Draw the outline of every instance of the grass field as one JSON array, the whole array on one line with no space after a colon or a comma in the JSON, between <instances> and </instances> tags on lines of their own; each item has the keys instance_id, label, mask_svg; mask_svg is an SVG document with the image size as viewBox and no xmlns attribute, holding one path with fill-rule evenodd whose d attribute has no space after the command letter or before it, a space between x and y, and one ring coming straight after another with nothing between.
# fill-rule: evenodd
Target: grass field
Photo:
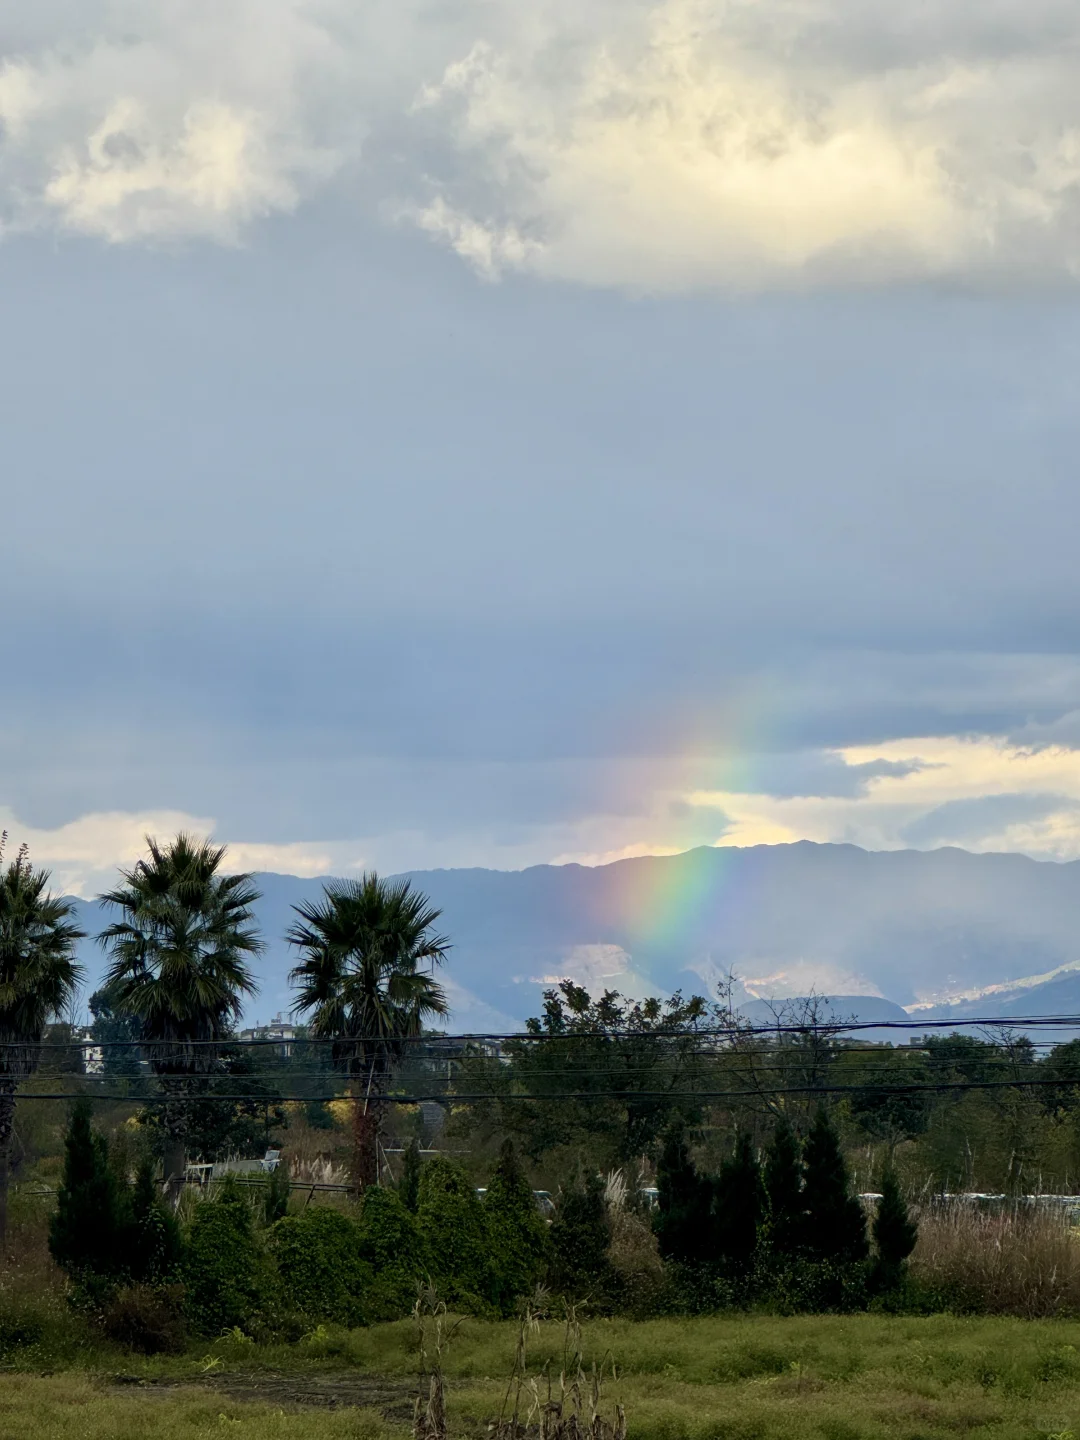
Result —
<instances>
[{"instance_id":1,"label":"grass field","mask_svg":"<svg viewBox=\"0 0 1080 1440\"><path fill-rule=\"evenodd\" d=\"M1080 1440L1080 1323L1007 1319L860 1317L725 1317L647 1322L593 1321L584 1327L585 1361L614 1358L618 1378L606 1386L605 1400L624 1404L632 1440L878 1440L922 1440L950 1436L1006 1440ZM203 1436L286 1437L290 1440L394 1440L408 1431L401 1399L409 1394L416 1365L411 1326L399 1324L348 1332L321 1332L300 1346L266 1349L224 1341L175 1359L109 1362L49 1376L10 1372L0 1377L0 1435L29 1440L192 1440ZM446 1354L451 1435L480 1438L500 1411L516 1337L515 1327L465 1320ZM348 1406L349 1386L376 1383L398 1393L388 1422L375 1410ZM529 1369L535 1374L546 1359L560 1364L562 1328L551 1322L532 1343ZM304 1383L315 1378L347 1406L333 1411L305 1406ZM262 1394L270 1403L238 1397Z\"/></svg>"}]
</instances>

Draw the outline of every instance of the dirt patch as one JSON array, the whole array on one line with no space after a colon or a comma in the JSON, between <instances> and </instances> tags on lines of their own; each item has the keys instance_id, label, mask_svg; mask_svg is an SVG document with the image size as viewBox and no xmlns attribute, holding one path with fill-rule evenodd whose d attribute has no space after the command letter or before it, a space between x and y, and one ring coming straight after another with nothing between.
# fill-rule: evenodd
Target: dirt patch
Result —
<instances>
[{"instance_id":1,"label":"dirt patch","mask_svg":"<svg viewBox=\"0 0 1080 1440\"><path fill-rule=\"evenodd\" d=\"M283 1409L321 1408L332 1409L355 1407L377 1410L388 1420L401 1423L412 1422L417 1382L352 1372L336 1373L309 1373L257 1371L213 1373L177 1379L144 1379L140 1377L117 1376L112 1379L112 1386L138 1388L141 1392L165 1395L178 1389L209 1390L234 1400L260 1403Z\"/></svg>"}]
</instances>

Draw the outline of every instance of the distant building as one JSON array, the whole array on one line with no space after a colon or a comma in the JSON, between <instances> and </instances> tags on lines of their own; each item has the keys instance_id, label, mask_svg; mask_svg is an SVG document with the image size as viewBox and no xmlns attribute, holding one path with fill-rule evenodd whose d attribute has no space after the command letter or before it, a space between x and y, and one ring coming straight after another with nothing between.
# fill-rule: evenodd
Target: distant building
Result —
<instances>
[{"instance_id":1,"label":"distant building","mask_svg":"<svg viewBox=\"0 0 1080 1440\"><path fill-rule=\"evenodd\" d=\"M280 1046L269 1047L284 1058L288 1058L292 1052L292 1043L297 1039L297 1028L291 1020L286 1019L283 1013L279 1012L269 1024L258 1025L241 1031L239 1037L240 1041L281 1041Z\"/></svg>"}]
</instances>

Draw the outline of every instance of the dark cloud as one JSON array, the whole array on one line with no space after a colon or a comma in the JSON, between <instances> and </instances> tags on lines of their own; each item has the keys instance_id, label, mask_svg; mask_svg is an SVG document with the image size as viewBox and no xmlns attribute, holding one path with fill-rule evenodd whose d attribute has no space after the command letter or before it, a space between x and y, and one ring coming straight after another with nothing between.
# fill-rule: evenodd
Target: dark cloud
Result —
<instances>
[{"instance_id":1,"label":"dark cloud","mask_svg":"<svg viewBox=\"0 0 1080 1440\"><path fill-rule=\"evenodd\" d=\"M1080 804L1070 796L1028 793L1008 793L952 800L937 807L902 829L901 837L911 845L922 848L945 844L976 845L981 841L998 835L1009 826L1036 822L1061 813L1077 814Z\"/></svg>"}]
</instances>

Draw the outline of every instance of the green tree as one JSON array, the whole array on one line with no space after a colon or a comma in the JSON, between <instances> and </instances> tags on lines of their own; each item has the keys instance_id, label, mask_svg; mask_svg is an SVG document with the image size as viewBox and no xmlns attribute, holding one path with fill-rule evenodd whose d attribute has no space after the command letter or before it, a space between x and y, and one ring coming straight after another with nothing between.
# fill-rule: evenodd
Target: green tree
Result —
<instances>
[{"instance_id":1,"label":"green tree","mask_svg":"<svg viewBox=\"0 0 1080 1440\"><path fill-rule=\"evenodd\" d=\"M355 1325L363 1321L363 1297L372 1273L362 1257L360 1230L356 1223L347 1216L326 1206L318 1206L279 1220L269 1233L269 1248L277 1266L279 1290L288 1310L312 1320Z\"/></svg>"},{"instance_id":2,"label":"green tree","mask_svg":"<svg viewBox=\"0 0 1080 1440\"><path fill-rule=\"evenodd\" d=\"M872 1225L872 1232L877 1253L874 1268L874 1281L876 1289L887 1290L895 1288L902 1279L906 1262L917 1242L918 1226L911 1216L895 1173L890 1166L883 1176L881 1197Z\"/></svg>"},{"instance_id":3,"label":"green tree","mask_svg":"<svg viewBox=\"0 0 1080 1440\"><path fill-rule=\"evenodd\" d=\"M181 833L167 846L148 837L149 856L122 874L124 883L101 897L102 903L116 907L121 917L103 931L98 940L112 957L105 984L116 1014L137 1020L150 1062L159 1079L166 1099L161 1111L166 1178L175 1190L182 1186L188 1126L193 1119L193 1103L219 1066L218 1042L228 1038L246 995L253 994L256 987L248 961L262 950L250 909L259 896L250 876L221 874L226 849Z\"/></svg>"},{"instance_id":4,"label":"green tree","mask_svg":"<svg viewBox=\"0 0 1080 1440\"><path fill-rule=\"evenodd\" d=\"M489 1297L491 1288L491 1253L485 1215L474 1186L461 1166L440 1155L425 1165L420 1181L417 1220L426 1250L431 1276L441 1296L450 1303Z\"/></svg>"},{"instance_id":5,"label":"green tree","mask_svg":"<svg viewBox=\"0 0 1080 1440\"><path fill-rule=\"evenodd\" d=\"M687 1264L712 1259L714 1246L712 1215L713 1177L699 1173L691 1156L684 1125L677 1119L667 1130L657 1168L658 1203L653 1223L661 1255Z\"/></svg>"},{"instance_id":6,"label":"green tree","mask_svg":"<svg viewBox=\"0 0 1080 1440\"><path fill-rule=\"evenodd\" d=\"M805 1219L803 1245L806 1252L815 1259L840 1262L850 1262L864 1260L868 1252L865 1216L860 1201L850 1193L849 1176L837 1133L824 1108L819 1108L805 1145L803 1202Z\"/></svg>"},{"instance_id":7,"label":"green tree","mask_svg":"<svg viewBox=\"0 0 1080 1440\"><path fill-rule=\"evenodd\" d=\"M518 1298L530 1293L546 1272L548 1257L548 1229L539 1212L531 1185L522 1168L512 1141L506 1140L502 1147L498 1163L490 1180L484 1200L493 1273L493 1298L504 1314L510 1314Z\"/></svg>"},{"instance_id":8,"label":"green tree","mask_svg":"<svg viewBox=\"0 0 1080 1440\"><path fill-rule=\"evenodd\" d=\"M716 1182L713 1212L716 1252L735 1270L744 1271L752 1264L765 1211L765 1195L761 1170L750 1135L744 1131L738 1135L732 1157L724 1161Z\"/></svg>"},{"instance_id":9,"label":"green tree","mask_svg":"<svg viewBox=\"0 0 1080 1440\"><path fill-rule=\"evenodd\" d=\"M180 1227L174 1212L163 1204L151 1161L143 1160L138 1167L128 1207L128 1218L125 1227L125 1252L127 1272L135 1282L159 1285L172 1280L179 1271L183 1256L183 1242Z\"/></svg>"},{"instance_id":10,"label":"green tree","mask_svg":"<svg viewBox=\"0 0 1080 1440\"><path fill-rule=\"evenodd\" d=\"M398 1192L381 1186L371 1186L364 1193L360 1221L361 1255L370 1267L373 1277L365 1298L364 1313L369 1322L398 1319L409 1313L416 1299L417 1283L429 1273L429 1259L425 1241L416 1216L403 1205Z\"/></svg>"},{"instance_id":11,"label":"green tree","mask_svg":"<svg viewBox=\"0 0 1080 1440\"><path fill-rule=\"evenodd\" d=\"M73 1002L82 972L75 960L75 946L84 933L72 923L73 905L48 893L49 872L33 868L26 845L22 846L13 861L2 865L7 833L0 835L0 1244L6 1236L9 1159L18 1086L40 1065L42 1039L47 1023Z\"/></svg>"},{"instance_id":12,"label":"green tree","mask_svg":"<svg viewBox=\"0 0 1080 1440\"><path fill-rule=\"evenodd\" d=\"M106 989L98 988L87 1001L92 1018L91 1032L95 1043L101 1047L103 1071L111 1079L136 1080L141 1074L140 1058L137 1043L141 1038L141 1027L138 1019L130 1015L116 1013L112 998Z\"/></svg>"},{"instance_id":13,"label":"green tree","mask_svg":"<svg viewBox=\"0 0 1080 1440\"><path fill-rule=\"evenodd\" d=\"M92 1104L84 1096L75 1102L65 1138L64 1168L55 1211L50 1221L49 1248L54 1261L74 1280L85 1283L94 1278L117 1277L126 1270L129 1258L126 1242L130 1218L115 1174L109 1164L107 1140L92 1128Z\"/></svg>"},{"instance_id":14,"label":"green tree","mask_svg":"<svg viewBox=\"0 0 1080 1440\"><path fill-rule=\"evenodd\" d=\"M398 1187L398 1192L402 1202L408 1210L415 1213L418 1207L420 1182L423 1166L419 1143L414 1138L405 1150L402 1175Z\"/></svg>"},{"instance_id":15,"label":"green tree","mask_svg":"<svg viewBox=\"0 0 1080 1440\"><path fill-rule=\"evenodd\" d=\"M290 976L298 986L297 1011L309 1015L314 1036L333 1038L333 1059L351 1078L356 1102L356 1181L360 1188L377 1182L379 1134L392 1074L408 1039L420 1036L425 1018L447 1013L447 997L430 972L444 961L450 944L432 929L441 914L408 880L390 883L372 872L355 881L326 884L321 900L293 907L300 918L288 931L287 940L303 957Z\"/></svg>"},{"instance_id":16,"label":"green tree","mask_svg":"<svg viewBox=\"0 0 1080 1440\"><path fill-rule=\"evenodd\" d=\"M785 1115L776 1124L766 1156L763 1176L766 1199L768 1245L775 1255L792 1255L801 1247L804 1232L803 1209L803 1171L800 1145L794 1130Z\"/></svg>"},{"instance_id":17,"label":"green tree","mask_svg":"<svg viewBox=\"0 0 1080 1440\"><path fill-rule=\"evenodd\" d=\"M599 1176L590 1174L561 1190L550 1232L550 1278L553 1288L568 1297L582 1298L584 1294L607 1293L612 1281L608 1252L611 1237L611 1227L605 1204L603 1183Z\"/></svg>"},{"instance_id":18,"label":"green tree","mask_svg":"<svg viewBox=\"0 0 1080 1440\"><path fill-rule=\"evenodd\" d=\"M228 1183L228 1177L215 1198L198 1202L189 1228L182 1272L186 1290L185 1305L192 1328L204 1336L217 1336L225 1330L248 1325L263 1297L263 1259L254 1230L251 1204L238 1185Z\"/></svg>"}]
</instances>

